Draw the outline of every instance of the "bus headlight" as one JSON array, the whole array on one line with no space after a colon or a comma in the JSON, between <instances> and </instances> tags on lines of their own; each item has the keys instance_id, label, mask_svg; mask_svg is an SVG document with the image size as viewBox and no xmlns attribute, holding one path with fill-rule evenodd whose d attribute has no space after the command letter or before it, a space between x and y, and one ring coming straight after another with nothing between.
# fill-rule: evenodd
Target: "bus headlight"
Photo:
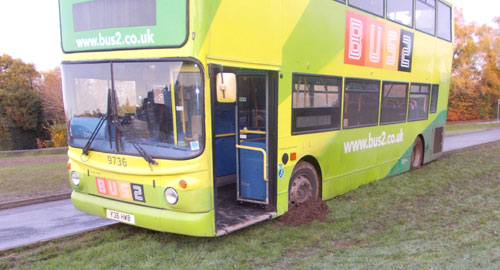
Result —
<instances>
[{"instance_id":1,"label":"bus headlight","mask_svg":"<svg viewBox=\"0 0 500 270\"><path fill-rule=\"evenodd\" d=\"M176 190L174 188L168 187L165 191L164 195L167 202L172 205L176 204L178 200L178 194Z\"/></svg>"},{"instance_id":2,"label":"bus headlight","mask_svg":"<svg viewBox=\"0 0 500 270\"><path fill-rule=\"evenodd\" d=\"M79 176L77 172L73 171L71 174L71 180L74 186L78 186L80 184L80 180Z\"/></svg>"}]
</instances>

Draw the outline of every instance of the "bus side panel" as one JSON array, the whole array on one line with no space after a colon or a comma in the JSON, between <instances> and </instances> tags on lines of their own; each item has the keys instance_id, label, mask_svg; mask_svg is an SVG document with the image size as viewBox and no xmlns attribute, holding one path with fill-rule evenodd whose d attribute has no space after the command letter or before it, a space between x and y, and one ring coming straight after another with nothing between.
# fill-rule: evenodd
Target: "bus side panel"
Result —
<instances>
[{"instance_id":1,"label":"bus side panel","mask_svg":"<svg viewBox=\"0 0 500 270\"><path fill-rule=\"evenodd\" d=\"M254 63L263 63L275 65L279 65L281 61L281 26L282 20L280 11L281 9L281 1L256 0L252 1L222 1L219 6L211 25L210 32L215 34L209 34L209 49L206 57L215 59Z\"/></svg>"}]
</instances>

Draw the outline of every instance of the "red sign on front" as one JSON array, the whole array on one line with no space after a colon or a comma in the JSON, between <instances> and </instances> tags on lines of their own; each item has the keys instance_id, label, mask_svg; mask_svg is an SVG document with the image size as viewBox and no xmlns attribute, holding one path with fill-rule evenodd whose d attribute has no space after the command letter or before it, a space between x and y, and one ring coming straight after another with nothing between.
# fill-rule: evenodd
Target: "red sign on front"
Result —
<instances>
[{"instance_id":1,"label":"red sign on front","mask_svg":"<svg viewBox=\"0 0 500 270\"><path fill-rule=\"evenodd\" d=\"M105 195L119 198L128 200L132 200L132 199L136 201L145 202L144 195L143 186L138 184L129 183L97 177L95 179L98 193Z\"/></svg>"}]
</instances>

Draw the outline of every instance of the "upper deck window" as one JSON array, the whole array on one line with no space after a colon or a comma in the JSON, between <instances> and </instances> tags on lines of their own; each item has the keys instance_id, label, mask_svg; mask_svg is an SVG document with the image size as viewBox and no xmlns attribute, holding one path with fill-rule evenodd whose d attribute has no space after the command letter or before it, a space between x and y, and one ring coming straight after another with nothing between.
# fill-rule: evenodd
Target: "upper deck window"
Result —
<instances>
[{"instance_id":1,"label":"upper deck window","mask_svg":"<svg viewBox=\"0 0 500 270\"><path fill-rule=\"evenodd\" d=\"M435 0L416 0L416 9L415 13L416 15L416 29L424 32L431 35L435 35L435 22L436 18L435 13Z\"/></svg>"},{"instance_id":2,"label":"upper deck window","mask_svg":"<svg viewBox=\"0 0 500 270\"><path fill-rule=\"evenodd\" d=\"M350 0L349 3L350 6L360 9L367 12L371 13L380 17L384 17L384 0Z\"/></svg>"},{"instance_id":3,"label":"upper deck window","mask_svg":"<svg viewBox=\"0 0 500 270\"><path fill-rule=\"evenodd\" d=\"M402 24L409 27L413 27L413 0L387 0L387 18L392 21Z\"/></svg>"},{"instance_id":4,"label":"upper deck window","mask_svg":"<svg viewBox=\"0 0 500 270\"><path fill-rule=\"evenodd\" d=\"M445 4L440 1L438 1L438 22L437 26L438 30L437 34L439 38L446 39L444 40L450 41L452 40L451 33L451 7Z\"/></svg>"}]
</instances>

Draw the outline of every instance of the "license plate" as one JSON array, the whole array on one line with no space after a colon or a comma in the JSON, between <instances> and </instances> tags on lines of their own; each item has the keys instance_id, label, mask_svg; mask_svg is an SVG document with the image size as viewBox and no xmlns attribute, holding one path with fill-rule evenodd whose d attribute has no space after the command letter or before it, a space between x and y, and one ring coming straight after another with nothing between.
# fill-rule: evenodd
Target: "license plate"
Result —
<instances>
[{"instance_id":1,"label":"license plate","mask_svg":"<svg viewBox=\"0 0 500 270\"><path fill-rule=\"evenodd\" d=\"M121 212L108 209L106 209L106 212L107 218L118 221L130 224L135 224L135 219L134 215Z\"/></svg>"}]
</instances>

